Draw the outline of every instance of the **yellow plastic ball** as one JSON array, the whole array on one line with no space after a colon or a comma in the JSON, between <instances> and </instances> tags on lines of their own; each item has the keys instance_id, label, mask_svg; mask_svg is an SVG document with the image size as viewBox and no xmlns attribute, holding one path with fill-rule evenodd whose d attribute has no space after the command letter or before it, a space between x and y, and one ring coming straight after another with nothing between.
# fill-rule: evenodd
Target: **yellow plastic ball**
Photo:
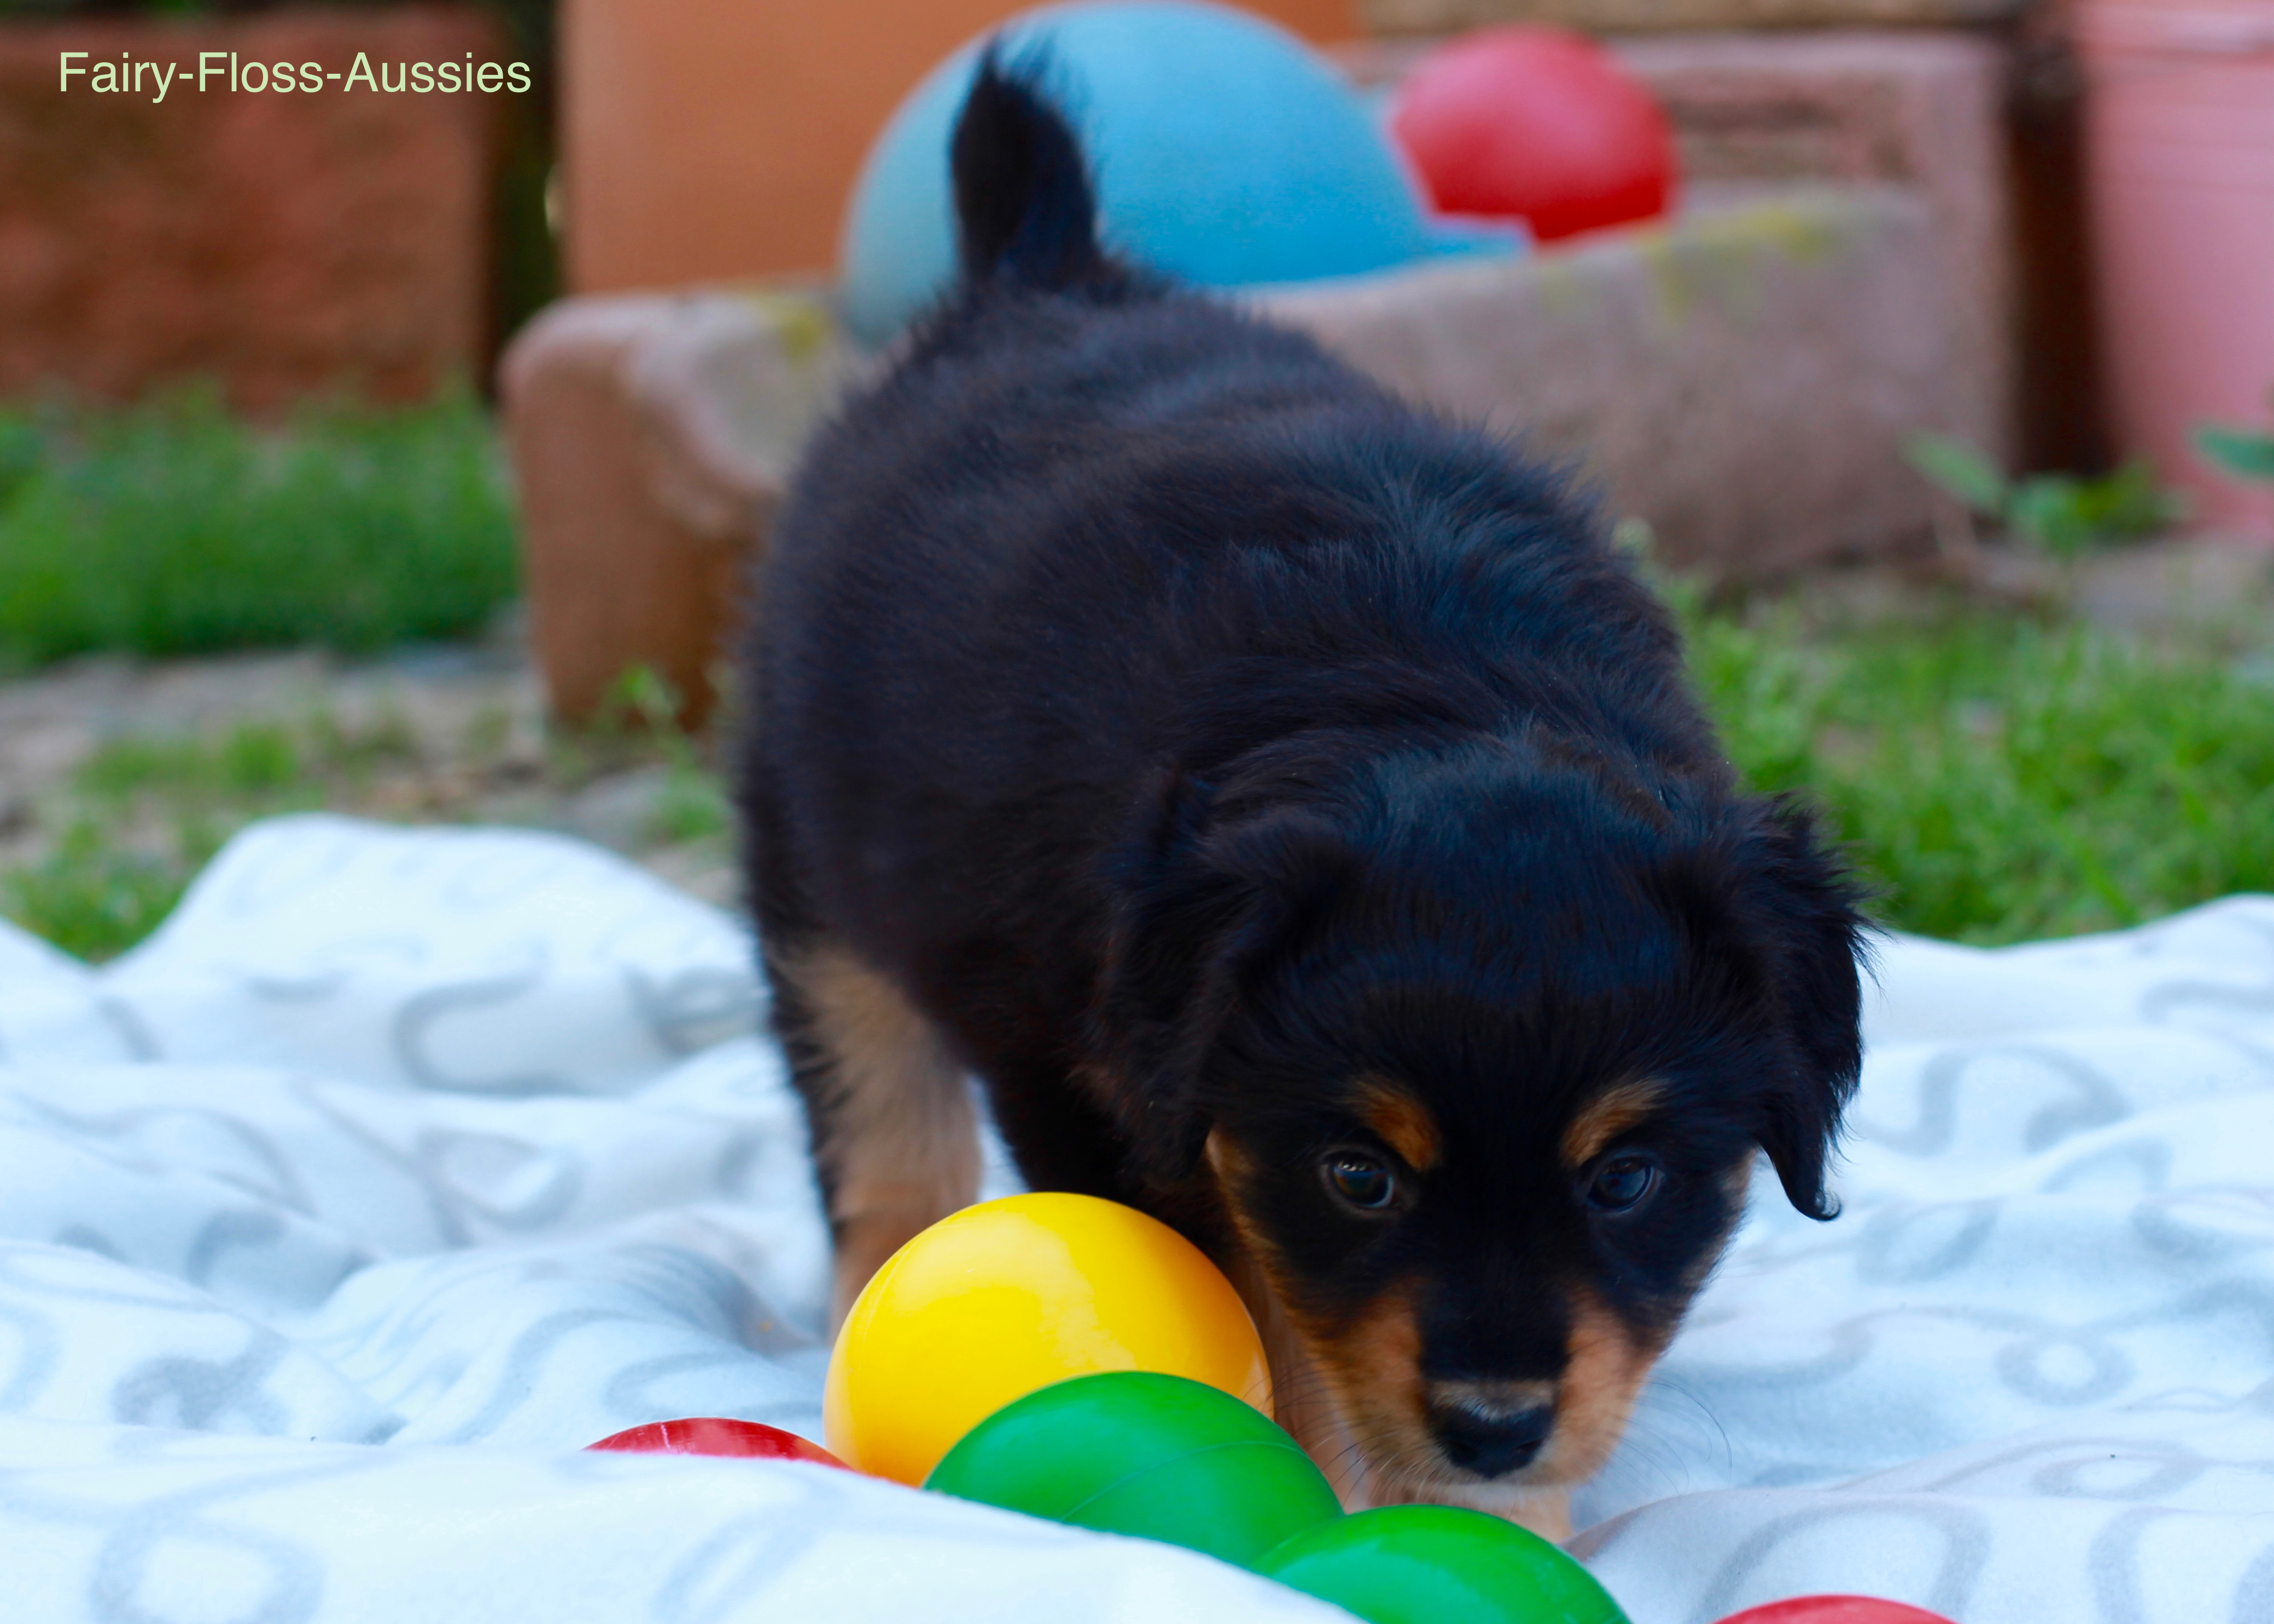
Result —
<instances>
[{"instance_id":1,"label":"yellow plastic ball","mask_svg":"<svg viewBox=\"0 0 2274 1624\"><path fill-rule=\"evenodd\" d=\"M917 1235L886 1262L856 1299L833 1348L824 1402L828 1447L855 1469L915 1485L970 1428L1013 1399L1064 1379L1105 1371L1158 1371L1212 1385L1272 1415L1269 1365L1253 1323L1231 1284L1197 1248L1159 1221L1114 1202L1069 1193L1028 1193L969 1207Z\"/></svg>"}]
</instances>

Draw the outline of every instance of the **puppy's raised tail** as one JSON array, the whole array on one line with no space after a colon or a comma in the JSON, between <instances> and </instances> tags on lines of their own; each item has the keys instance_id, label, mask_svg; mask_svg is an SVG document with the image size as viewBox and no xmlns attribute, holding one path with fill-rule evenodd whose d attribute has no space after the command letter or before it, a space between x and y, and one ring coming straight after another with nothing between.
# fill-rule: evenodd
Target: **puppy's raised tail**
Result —
<instances>
[{"instance_id":1,"label":"puppy's raised tail","mask_svg":"<svg viewBox=\"0 0 2274 1624\"><path fill-rule=\"evenodd\" d=\"M951 162L963 276L971 285L1007 280L1043 292L1116 283L1121 277L1097 242L1094 192L1081 147L1070 124L1041 87L1049 60L1038 51L1006 64L998 44L986 49L953 131Z\"/></svg>"}]
</instances>

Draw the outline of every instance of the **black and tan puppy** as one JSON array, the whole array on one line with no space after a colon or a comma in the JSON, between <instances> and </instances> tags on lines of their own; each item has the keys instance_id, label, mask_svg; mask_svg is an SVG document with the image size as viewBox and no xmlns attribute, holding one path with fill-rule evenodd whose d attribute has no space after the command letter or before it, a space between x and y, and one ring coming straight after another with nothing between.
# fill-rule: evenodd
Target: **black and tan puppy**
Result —
<instances>
[{"instance_id":1,"label":"black and tan puppy","mask_svg":"<svg viewBox=\"0 0 2274 1624\"><path fill-rule=\"evenodd\" d=\"M1442 1500L1554 1523L1534 1494L1593 1472L1738 1214L1757 1146L1801 1210L1824 1214L1826 1152L1858 1066L1857 921L1845 879L1792 808L1743 795L1689 691L1671 623L1556 483L1491 441L1405 406L1299 336L1163 284L1100 252L1081 152L1028 71L989 63L964 109L953 147L964 274L890 372L818 437L776 530L749 654L753 712L740 781L764 950L836 1236L838 1312L893 1248L973 1195L978 1164L968 1072L983 1079L1002 1131L1031 1184L1128 1200L1178 1225L1239 1281L1271 1344L1284 1415L1352 1502Z\"/></svg>"}]
</instances>

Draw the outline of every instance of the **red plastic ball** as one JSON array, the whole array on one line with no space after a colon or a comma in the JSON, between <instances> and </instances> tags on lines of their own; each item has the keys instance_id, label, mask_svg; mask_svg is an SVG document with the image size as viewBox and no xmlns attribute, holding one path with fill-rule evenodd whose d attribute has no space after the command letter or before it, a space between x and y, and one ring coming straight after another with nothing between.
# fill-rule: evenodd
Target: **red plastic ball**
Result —
<instances>
[{"instance_id":1,"label":"red plastic ball","mask_svg":"<svg viewBox=\"0 0 2274 1624\"><path fill-rule=\"evenodd\" d=\"M1668 209L1674 192L1677 165L1670 125L1647 89L1593 41L1562 29L1519 25L1479 31L1429 53L1408 75L1397 93L1389 122L1393 135L1417 167L1437 208L1443 213L1524 219L1540 241L1658 216Z\"/></svg>"},{"instance_id":2,"label":"red plastic ball","mask_svg":"<svg viewBox=\"0 0 2274 1624\"><path fill-rule=\"evenodd\" d=\"M755 1422L721 1417L693 1417L648 1424L621 1432L586 1447L596 1451L656 1453L805 1461L850 1470L844 1462L823 1447L788 1432Z\"/></svg>"},{"instance_id":3,"label":"red plastic ball","mask_svg":"<svg viewBox=\"0 0 2274 1624\"><path fill-rule=\"evenodd\" d=\"M1719 1624L1953 1624L1944 1616L1919 1607L1880 1598L1848 1595L1818 1595L1793 1598L1750 1608L1723 1619Z\"/></svg>"}]
</instances>

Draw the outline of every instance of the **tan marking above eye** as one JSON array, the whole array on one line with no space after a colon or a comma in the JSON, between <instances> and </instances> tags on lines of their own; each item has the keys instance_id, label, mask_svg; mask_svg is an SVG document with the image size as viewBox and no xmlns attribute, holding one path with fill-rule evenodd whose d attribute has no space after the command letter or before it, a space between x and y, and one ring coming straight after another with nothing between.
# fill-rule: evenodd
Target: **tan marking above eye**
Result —
<instances>
[{"instance_id":1,"label":"tan marking above eye","mask_svg":"<svg viewBox=\"0 0 2274 1624\"><path fill-rule=\"evenodd\" d=\"M1583 1168L1619 1136L1637 1125L1655 1109L1664 1090L1660 1083L1645 1080L1616 1084L1584 1105L1566 1127L1559 1147L1564 1165L1575 1172Z\"/></svg>"},{"instance_id":2,"label":"tan marking above eye","mask_svg":"<svg viewBox=\"0 0 2274 1624\"><path fill-rule=\"evenodd\" d=\"M1357 1113L1359 1119L1416 1171L1427 1171L1437 1162L1442 1149L1436 1122L1427 1108L1404 1088L1378 1079L1361 1083Z\"/></svg>"}]
</instances>

